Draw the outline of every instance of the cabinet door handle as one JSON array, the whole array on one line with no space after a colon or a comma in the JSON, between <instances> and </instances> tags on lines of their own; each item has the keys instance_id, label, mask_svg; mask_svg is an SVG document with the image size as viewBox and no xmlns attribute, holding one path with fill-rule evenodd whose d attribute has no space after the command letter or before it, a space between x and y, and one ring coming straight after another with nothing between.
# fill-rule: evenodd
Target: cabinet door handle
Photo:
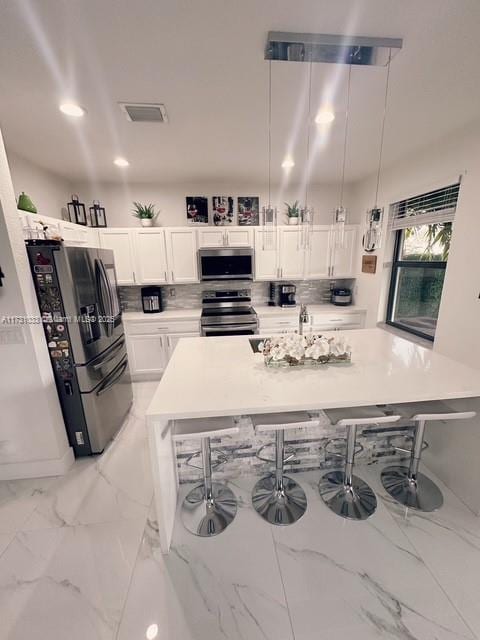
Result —
<instances>
[{"instance_id":1,"label":"cabinet door handle","mask_svg":"<svg viewBox=\"0 0 480 640\"><path fill-rule=\"evenodd\" d=\"M135 273L134 271L132 272L133 280L135 283L136 281Z\"/></svg>"},{"instance_id":2,"label":"cabinet door handle","mask_svg":"<svg viewBox=\"0 0 480 640\"><path fill-rule=\"evenodd\" d=\"M165 279L165 281L166 283L168 279L167 272L166 270L164 273Z\"/></svg>"},{"instance_id":3,"label":"cabinet door handle","mask_svg":"<svg viewBox=\"0 0 480 640\"><path fill-rule=\"evenodd\" d=\"M174 273L172 269L171 273L171 277L173 283L174 281Z\"/></svg>"}]
</instances>

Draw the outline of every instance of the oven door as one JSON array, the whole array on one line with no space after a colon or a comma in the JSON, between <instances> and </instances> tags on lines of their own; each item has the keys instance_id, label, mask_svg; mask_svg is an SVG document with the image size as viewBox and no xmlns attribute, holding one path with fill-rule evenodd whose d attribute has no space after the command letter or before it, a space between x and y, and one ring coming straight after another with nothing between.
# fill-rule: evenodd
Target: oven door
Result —
<instances>
[{"instance_id":1,"label":"oven door","mask_svg":"<svg viewBox=\"0 0 480 640\"><path fill-rule=\"evenodd\" d=\"M199 250L199 266L200 276L202 281L220 280L253 280L253 253L252 249L246 248L226 248L224 249L203 249Z\"/></svg>"},{"instance_id":2,"label":"oven door","mask_svg":"<svg viewBox=\"0 0 480 640\"><path fill-rule=\"evenodd\" d=\"M204 326L202 328L202 336L208 337L221 336L246 335L256 335L257 331L257 324L244 324L244 325Z\"/></svg>"}]
</instances>

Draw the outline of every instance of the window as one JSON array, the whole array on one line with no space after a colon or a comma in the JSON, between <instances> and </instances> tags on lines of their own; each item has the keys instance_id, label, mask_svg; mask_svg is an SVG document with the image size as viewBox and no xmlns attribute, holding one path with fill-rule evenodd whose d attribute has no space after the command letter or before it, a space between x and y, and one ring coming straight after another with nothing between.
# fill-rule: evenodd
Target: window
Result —
<instances>
[{"instance_id":1,"label":"window","mask_svg":"<svg viewBox=\"0 0 480 640\"><path fill-rule=\"evenodd\" d=\"M453 227L453 220L459 189L459 183L421 196L393 204L391 208L391 227L395 234L395 244L387 311L387 323L429 340L434 339Z\"/></svg>"}]
</instances>

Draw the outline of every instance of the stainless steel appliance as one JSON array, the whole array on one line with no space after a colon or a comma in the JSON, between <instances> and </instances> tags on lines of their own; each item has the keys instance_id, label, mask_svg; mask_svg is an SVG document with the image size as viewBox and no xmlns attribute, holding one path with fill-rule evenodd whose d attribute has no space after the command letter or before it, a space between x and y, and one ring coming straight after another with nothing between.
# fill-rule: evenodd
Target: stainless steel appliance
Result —
<instances>
[{"instance_id":1,"label":"stainless steel appliance","mask_svg":"<svg viewBox=\"0 0 480 640\"><path fill-rule=\"evenodd\" d=\"M352 302L352 294L351 289L347 288L333 288L331 294L331 300L332 304L339 306L349 306Z\"/></svg>"},{"instance_id":2,"label":"stainless steel appliance","mask_svg":"<svg viewBox=\"0 0 480 640\"><path fill-rule=\"evenodd\" d=\"M41 314L43 326L69 440L77 457L101 452L120 427L132 403L132 391L117 286L113 254L111 250L78 247L66 247L60 242L49 240L28 240L27 250Z\"/></svg>"},{"instance_id":3,"label":"stainless steel appliance","mask_svg":"<svg viewBox=\"0 0 480 640\"><path fill-rule=\"evenodd\" d=\"M157 286L150 286L148 287L144 287L141 289L142 307L144 313L158 313L163 311L162 299L161 294L161 288Z\"/></svg>"},{"instance_id":4,"label":"stainless steel appliance","mask_svg":"<svg viewBox=\"0 0 480 640\"><path fill-rule=\"evenodd\" d=\"M251 299L250 290L246 289L239 290L205 291L202 303L201 332L203 336L246 335L255 335L258 330L258 320L255 312L251 305Z\"/></svg>"},{"instance_id":5,"label":"stainless steel appliance","mask_svg":"<svg viewBox=\"0 0 480 640\"><path fill-rule=\"evenodd\" d=\"M295 297L296 291L296 286L292 284L282 284L278 286L279 294L279 306L284 307L291 307L296 306L296 301Z\"/></svg>"},{"instance_id":6,"label":"stainless steel appliance","mask_svg":"<svg viewBox=\"0 0 480 640\"><path fill-rule=\"evenodd\" d=\"M227 248L199 249L198 254L200 279L203 281L220 280L252 280L254 271L253 258L254 256L252 248L235 247Z\"/></svg>"}]
</instances>

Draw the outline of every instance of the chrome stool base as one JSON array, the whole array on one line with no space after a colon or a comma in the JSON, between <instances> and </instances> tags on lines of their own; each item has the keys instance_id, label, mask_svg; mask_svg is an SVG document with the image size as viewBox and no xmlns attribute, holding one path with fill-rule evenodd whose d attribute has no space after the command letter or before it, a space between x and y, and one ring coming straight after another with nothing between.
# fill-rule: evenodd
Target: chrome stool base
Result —
<instances>
[{"instance_id":1,"label":"chrome stool base","mask_svg":"<svg viewBox=\"0 0 480 640\"><path fill-rule=\"evenodd\" d=\"M181 515L183 523L187 530L198 536L205 537L215 536L224 531L233 520L237 511L237 502L233 493L226 485L216 482L212 482L211 498L207 501L204 484L198 485L188 493L183 502Z\"/></svg>"},{"instance_id":2,"label":"chrome stool base","mask_svg":"<svg viewBox=\"0 0 480 640\"><path fill-rule=\"evenodd\" d=\"M375 511L377 506L377 500L373 491L369 485L360 478L354 475L351 478L351 484L345 484L345 471L333 471L324 475L321 479L319 485L319 489L320 495L326 504L333 512L342 517L354 520L364 520L371 516Z\"/></svg>"},{"instance_id":3,"label":"chrome stool base","mask_svg":"<svg viewBox=\"0 0 480 640\"><path fill-rule=\"evenodd\" d=\"M388 493L399 503L407 507L427 512L435 511L443 505L443 496L441 491L433 481L422 473L417 472L414 480L409 477L409 471L408 467L400 466L389 466L382 471L381 478L383 486Z\"/></svg>"},{"instance_id":4,"label":"chrome stool base","mask_svg":"<svg viewBox=\"0 0 480 640\"><path fill-rule=\"evenodd\" d=\"M286 476L282 477L281 489L277 487L277 483L275 475L271 475L260 479L256 484L252 493L252 500L253 506L259 515L271 524L278 525L289 525L299 520L305 512L307 507L307 501L305 493L301 487L297 482Z\"/></svg>"}]
</instances>

